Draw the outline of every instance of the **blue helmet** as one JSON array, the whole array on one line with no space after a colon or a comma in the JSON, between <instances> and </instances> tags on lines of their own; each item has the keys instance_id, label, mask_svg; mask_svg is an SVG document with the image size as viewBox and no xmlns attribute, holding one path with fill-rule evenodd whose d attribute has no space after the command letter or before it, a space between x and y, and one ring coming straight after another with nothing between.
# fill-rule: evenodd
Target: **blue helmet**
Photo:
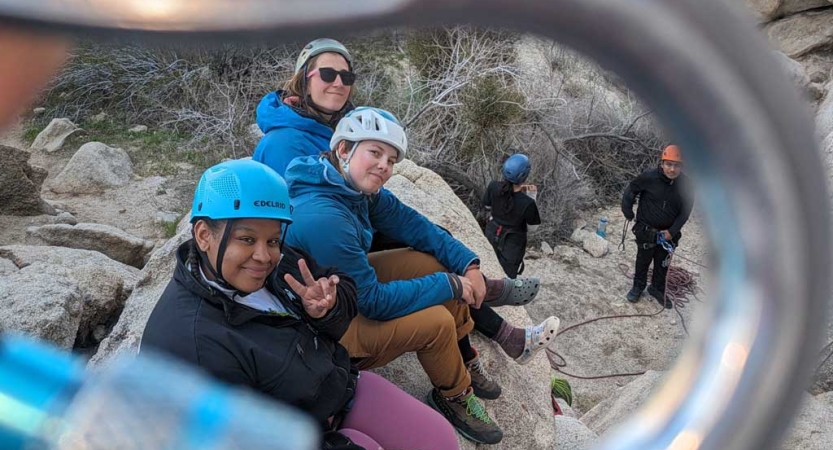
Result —
<instances>
[{"instance_id":1,"label":"blue helmet","mask_svg":"<svg viewBox=\"0 0 833 450\"><path fill-rule=\"evenodd\" d=\"M514 184L520 184L524 183L529 175L531 168L529 158L523 154L514 154L508 158L504 164L502 172L504 179Z\"/></svg>"},{"instance_id":2,"label":"blue helmet","mask_svg":"<svg viewBox=\"0 0 833 450\"><path fill-rule=\"evenodd\" d=\"M271 168L261 163L248 159L222 162L206 170L203 174L197 186L193 201L191 223L195 223L201 217L218 220L252 218L273 219L288 223L292 222L290 211L290 199L287 186L283 178Z\"/></svg>"}]
</instances>

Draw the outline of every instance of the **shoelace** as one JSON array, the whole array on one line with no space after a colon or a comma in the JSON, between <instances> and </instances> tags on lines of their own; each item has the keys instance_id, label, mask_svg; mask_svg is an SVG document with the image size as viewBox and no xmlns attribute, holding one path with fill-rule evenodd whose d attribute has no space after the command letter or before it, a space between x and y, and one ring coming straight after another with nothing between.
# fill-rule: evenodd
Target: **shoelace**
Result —
<instances>
[{"instance_id":1,"label":"shoelace","mask_svg":"<svg viewBox=\"0 0 833 450\"><path fill-rule=\"evenodd\" d=\"M488 381L492 381L492 378L486 370L481 359L477 358L475 362L469 363L468 366L469 370L476 372L484 377Z\"/></svg>"},{"instance_id":2,"label":"shoelace","mask_svg":"<svg viewBox=\"0 0 833 450\"><path fill-rule=\"evenodd\" d=\"M466 412L468 416L473 416L487 424L491 423L491 419L487 414L483 405L474 394L471 394L465 398L464 402L466 406Z\"/></svg>"}]
</instances>

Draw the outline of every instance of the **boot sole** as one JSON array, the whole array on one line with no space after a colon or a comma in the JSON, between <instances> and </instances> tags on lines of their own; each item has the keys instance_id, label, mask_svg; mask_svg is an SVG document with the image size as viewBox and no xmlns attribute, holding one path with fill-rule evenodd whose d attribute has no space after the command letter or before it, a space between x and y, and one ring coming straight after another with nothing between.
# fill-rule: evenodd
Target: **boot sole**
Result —
<instances>
[{"instance_id":1,"label":"boot sole","mask_svg":"<svg viewBox=\"0 0 833 450\"><path fill-rule=\"evenodd\" d=\"M455 430L467 439L473 442L480 444L493 445L498 443L502 441L502 437L498 440L494 442L490 442L474 438L456 425L446 416L435 402L434 403L432 392L427 395L427 401L428 405L442 416L453 426Z\"/></svg>"}]
</instances>

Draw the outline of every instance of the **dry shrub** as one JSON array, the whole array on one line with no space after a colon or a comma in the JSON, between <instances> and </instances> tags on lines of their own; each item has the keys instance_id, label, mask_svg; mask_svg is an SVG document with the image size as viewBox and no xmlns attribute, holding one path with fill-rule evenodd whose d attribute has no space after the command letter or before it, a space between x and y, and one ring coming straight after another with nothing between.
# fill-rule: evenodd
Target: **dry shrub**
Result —
<instances>
[{"instance_id":1,"label":"dry shrub","mask_svg":"<svg viewBox=\"0 0 833 450\"><path fill-rule=\"evenodd\" d=\"M662 139L648 111L613 77L575 53L544 40L507 31L462 27L413 30L384 30L368 35L341 37L354 55L354 69L359 75L353 102L385 108L398 115L409 130L410 158L441 173L476 215L484 219L480 201L487 182L498 178L503 160L517 150L529 154L534 166L530 182L539 185L539 203L545 223L531 240L568 237L573 219L586 208L617 201L625 183L655 161ZM44 122L53 117L68 117L79 123L103 110L122 125L141 123L187 135L196 146L216 146L233 158L250 155L257 143L247 130L255 120L255 108L264 94L280 87L291 73L301 42L278 46L159 47L82 43L43 97L49 111L38 119Z\"/></svg>"}]
</instances>

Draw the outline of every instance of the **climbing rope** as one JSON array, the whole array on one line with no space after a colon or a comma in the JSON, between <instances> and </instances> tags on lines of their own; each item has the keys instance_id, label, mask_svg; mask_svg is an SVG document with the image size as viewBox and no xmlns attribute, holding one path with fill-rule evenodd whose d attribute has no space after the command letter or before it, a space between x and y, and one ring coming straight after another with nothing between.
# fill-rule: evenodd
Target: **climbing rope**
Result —
<instances>
[{"instance_id":1,"label":"climbing rope","mask_svg":"<svg viewBox=\"0 0 833 450\"><path fill-rule=\"evenodd\" d=\"M701 263L685 257L679 254L679 250L678 249L675 253L675 257L686 261L702 268L708 269L708 266L705 265Z\"/></svg>"},{"instance_id":2,"label":"climbing rope","mask_svg":"<svg viewBox=\"0 0 833 450\"><path fill-rule=\"evenodd\" d=\"M681 267L671 264L672 256L679 255L675 252L670 254L666 260L669 266L666 278L665 301L670 301L676 312L687 335L688 331L685 320L680 310L685 308L691 297L699 301L698 294L703 292L697 285L694 275ZM593 380L643 375L646 371L626 373L621 373L593 376L576 375L563 370L567 365L566 359L556 351L546 348L546 354L552 369L569 377L585 380ZM621 314L597 317L570 326L560 330L557 335L561 335L566 332L595 322L605 320L644 317L653 317L662 313L666 308L662 305L658 305L658 310L652 313L632 314ZM619 267L624 276L633 280L633 273L628 271L628 266L620 263ZM624 239L627 221L623 229L621 249L624 249ZM649 277L653 276L653 267L649 272ZM701 264L685 259L704 268Z\"/></svg>"}]
</instances>

